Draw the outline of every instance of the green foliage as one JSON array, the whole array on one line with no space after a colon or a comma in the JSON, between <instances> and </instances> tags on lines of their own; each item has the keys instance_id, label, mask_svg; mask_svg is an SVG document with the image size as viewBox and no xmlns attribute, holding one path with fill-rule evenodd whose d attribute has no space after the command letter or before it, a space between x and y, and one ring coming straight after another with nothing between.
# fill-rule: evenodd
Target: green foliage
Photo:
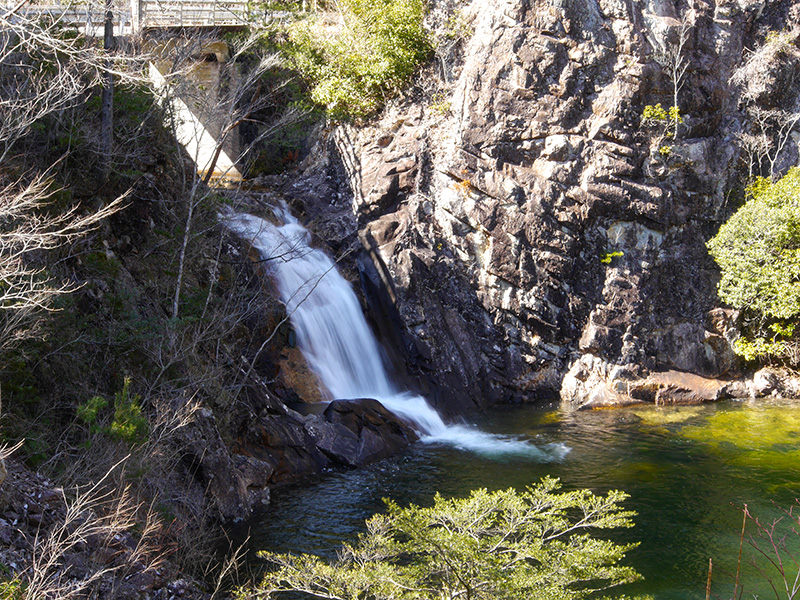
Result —
<instances>
[{"instance_id":1,"label":"green foliage","mask_svg":"<svg viewBox=\"0 0 800 600\"><path fill-rule=\"evenodd\" d=\"M14 578L0 580L0 600L22 600L25 596L25 587L22 581L17 577L12 577Z\"/></svg>"},{"instance_id":2,"label":"green foliage","mask_svg":"<svg viewBox=\"0 0 800 600\"><path fill-rule=\"evenodd\" d=\"M26 596L26 586L19 576L14 574L7 564L0 562L0 600L23 600Z\"/></svg>"},{"instance_id":3,"label":"green foliage","mask_svg":"<svg viewBox=\"0 0 800 600\"><path fill-rule=\"evenodd\" d=\"M670 106L669 109L664 109L659 102L655 105L646 105L642 115L644 120L661 122L676 121L682 124L683 120L681 116L679 107L675 106Z\"/></svg>"},{"instance_id":4,"label":"green foliage","mask_svg":"<svg viewBox=\"0 0 800 600\"><path fill-rule=\"evenodd\" d=\"M608 252L605 252L600 259L600 262L604 264L610 264L614 258L623 256L625 254L621 251L612 251Z\"/></svg>"},{"instance_id":5,"label":"green foliage","mask_svg":"<svg viewBox=\"0 0 800 600\"><path fill-rule=\"evenodd\" d=\"M420 63L427 58L431 50L431 45L423 25L426 8L423 0L343 0L339 3L344 25L337 35L331 36L329 31L323 31L311 19L298 23L290 31L290 54L297 68L311 83L311 98L315 103L325 106L332 117L339 118L366 116L378 109L385 99L396 93L411 77Z\"/></svg>"},{"instance_id":6,"label":"green foliage","mask_svg":"<svg viewBox=\"0 0 800 600\"><path fill-rule=\"evenodd\" d=\"M15 411L19 409L23 413L31 411L41 401L41 393L37 384L35 375L32 370L27 355L17 352L12 352L4 357L2 389L3 396L3 408Z\"/></svg>"},{"instance_id":7,"label":"green foliage","mask_svg":"<svg viewBox=\"0 0 800 600\"><path fill-rule=\"evenodd\" d=\"M95 274L114 277L118 275L122 266L121 262L116 257L110 256L105 251L96 251L88 254L84 259L87 268L91 269Z\"/></svg>"},{"instance_id":8,"label":"green foliage","mask_svg":"<svg viewBox=\"0 0 800 600\"><path fill-rule=\"evenodd\" d=\"M465 40L470 38L474 32L474 26L464 10L458 10L449 16L445 25L445 38L452 40Z\"/></svg>"},{"instance_id":9,"label":"green foliage","mask_svg":"<svg viewBox=\"0 0 800 600\"><path fill-rule=\"evenodd\" d=\"M660 128L660 138L669 137L675 138L677 129L677 125L683 122L679 107L673 105L667 109L663 108L661 104L657 103L656 105L646 105L643 110L642 117L643 123L648 126ZM669 154L671 147L665 146L660 146L659 151L663 154ZM670 150L666 153L661 150L666 147Z\"/></svg>"},{"instance_id":10,"label":"green foliage","mask_svg":"<svg viewBox=\"0 0 800 600\"><path fill-rule=\"evenodd\" d=\"M659 103L655 105L646 105L642 114L644 120L651 121L665 122L669 120L669 114Z\"/></svg>"},{"instance_id":11,"label":"green foliage","mask_svg":"<svg viewBox=\"0 0 800 600\"><path fill-rule=\"evenodd\" d=\"M97 422L99 413L108 406L108 401L100 396L95 396L84 403L78 405L76 413L79 420L88 426L93 433L100 431L100 428Z\"/></svg>"},{"instance_id":12,"label":"green foliage","mask_svg":"<svg viewBox=\"0 0 800 600\"><path fill-rule=\"evenodd\" d=\"M42 431L32 431L24 440L23 451L27 458L26 459L27 464L33 468L37 468L46 462L51 458L52 449L50 444Z\"/></svg>"},{"instance_id":13,"label":"green foliage","mask_svg":"<svg viewBox=\"0 0 800 600\"><path fill-rule=\"evenodd\" d=\"M756 361L763 358L773 357L778 358L782 357L790 352L789 344L782 340L770 340L763 337L754 337L752 340L745 337L741 337L733 342L733 349L735 353L748 361Z\"/></svg>"},{"instance_id":14,"label":"green foliage","mask_svg":"<svg viewBox=\"0 0 800 600\"><path fill-rule=\"evenodd\" d=\"M257 155L247 167L247 176L251 177L265 174L277 174L296 164L301 158L305 141L308 137L308 133L318 119L322 116L322 112L318 107L303 99L299 90L291 89L286 106L288 111L295 111L303 116L276 131L259 145ZM286 85L285 88L295 88L295 86Z\"/></svg>"},{"instance_id":15,"label":"green foliage","mask_svg":"<svg viewBox=\"0 0 800 600\"><path fill-rule=\"evenodd\" d=\"M130 119L142 119L148 116L153 111L156 106L156 97L151 89L142 85L126 85L124 86L116 86L114 92L114 111L120 113Z\"/></svg>"},{"instance_id":16,"label":"green foliage","mask_svg":"<svg viewBox=\"0 0 800 600\"><path fill-rule=\"evenodd\" d=\"M793 339L795 328L795 323L783 324L776 322L769 325L768 329L771 333L771 338L757 336L751 339L742 336L734 342L734 352L749 361L753 361L763 358L772 358L783 359L792 365L797 362L796 354L800 351L797 341Z\"/></svg>"},{"instance_id":17,"label":"green foliage","mask_svg":"<svg viewBox=\"0 0 800 600\"><path fill-rule=\"evenodd\" d=\"M563 600L588 597L598 591L642 578L634 569L617 564L635 544L622 545L589 536L587 530L631 527L633 513L618 506L628 496L616 490L599 497L586 490L560 492L559 480L548 478L520 493L512 489L494 492L478 489L465 499L446 499L437 494L432 507L409 506L405 509L386 499L387 513L375 515L367 521L367 530L354 545L345 544L333 565L311 555L282 555L264 552L260 555L279 566L267 574L256 593L268 597L277 592L300 591L317 597L351 599L357 598L411 600L468 598L472 600L514 598Z\"/></svg>"},{"instance_id":18,"label":"green foliage","mask_svg":"<svg viewBox=\"0 0 800 600\"><path fill-rule=\"evenodd\" d=\"M800 313L800 169L794 168L776 183L759 177L748 189L748 200L720 229L717 235L708 242L709 251L721 268L721 277L718 290L721 300L756 319L755 331L736 345L736 350L748 359L764 356L782 357L798 346L794 336L795 324Z\"/></svg>"},{"instance_id":19,"label":"green foliage","mask_svg":"<svg viewBox=\"0 0 800 600\"><path fill-rule=\"evenodd\" d=\"M766 34L764 42L765 45L770 45L776 47L781 50L787 50L791 47L792 41L792 33L784 30L782 31L770 31Z\"/></svg>"},{"instance_id":20,"label":"green foliage","mask_svg":"<svg viewBox=\"0 0 800 600\"><path fill-rule=\"evenodd\" d=\"M110 426L101 425L102 421L100 417L101 413L109 406L109 402L101 396L94 396L89 400L78 405L76 410L77 418L89 427L90 433L103 433L132 445L140 444L145 441L149 432L149 425L141 410L140 401L140 396L130 394L130 378L125 378L123 388L115 394L114 403L114 414ZM108 423L107 416L104 423Z\"/></svg>"},{"instance_id":21,"label":"green foliage","mask_svg":"<svg viewBox=\"0 0 800 600\"><path fill-rule=\"evenodd\" d=\"M451 102L444 93L438 92L432 95L431 99L430 110L435 113L441 116L447 115L451 109Z\"/></svg>"},{"instance_id":22,"label":"green foliage","mask_svg":"<svg viewBox=\"0 0 800 600\"><path fill-rule=\"evenodd\" d=\"M111 435L132 445L142 443L147 437L149 430L148 422L143 415L139 403L141 399L138 395L129 395L130 378L125 378L122 390L116 394L114 403L115 409L114 418L109 429Z\"/></svg>"}]
</instances>

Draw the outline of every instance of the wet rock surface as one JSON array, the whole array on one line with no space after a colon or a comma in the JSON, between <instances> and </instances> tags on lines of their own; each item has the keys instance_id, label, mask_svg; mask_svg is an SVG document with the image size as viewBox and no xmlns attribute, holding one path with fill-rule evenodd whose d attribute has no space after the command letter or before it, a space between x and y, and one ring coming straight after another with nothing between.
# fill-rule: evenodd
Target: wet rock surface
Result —
<instances>
[{"instance_id":1,"label":"wet rock surface","mask_svg":"<svg viewBox=\"0 0 800 600\"><path fill-rule=\"evenodd\" d=\"M702 376L688 372L672 370L652 372L643 377L634 370L598 363L600 360L585 354L570 370L564 379L562 391L563 398L581 409L592 409L643 403L652 403L658 405L692 405L728 399L748 399L768 396L798 398L797 377L790 372L778 369L764 368L749 376L735 379L722 379Z\"/></svg>"},{"instance_id":2,"label":"wet rock surface","mask_svg":"<svg viewBox=\"0 0 800 600\"><path fill-rule=\"evenodd\" d=\"M357 467L384 458L401 450L419 439L414 429L373 399L339 400L330 402L321 414L303 414L287 409L284 415L264 414L249 424L235 445L236 458L252 465L252 472L261 478L246 487L254 494L268 486L289 483L331 467ZM236 472L243 473L239 465Z\"/></svg>"},{"instance_id":3,"label":"wet rock surface","mask_svg":"<svg viewBox=\"0 0 800 600\"><path fill-rule=\"evenodd\" d=\"M384 458L401 450L419 439L412 427L404 423L377 401L372 399L360 399L358 400L337 400L330 403L323 413L323 417L330 426L323 428L315 442L318 448L336 462L349 466L359 466Z\"/></svg>"},{"instance_id":4,"label":"wet rock surface","mask_svg":"<svg viewBox=\"0 0 800 600\"><path fill-rule=\"evenodd\" d=\"M800 15L793 2L727 1L678 5L668 2L626 3L611 1L475 0L454 6L470 29L459 44L450 44L435 102L421 93L390 106L380 119L363 126L343 125L315 132L319 141L297 171L261 182L289 201L297 216L338 260L337 266L352 283L360 281L365 307L403 386L423 395L445 416L462 415L498 402L525 402L556 396L576 406L608 406L633 402L688 403L771 393L797 395L796 385L768 374L742 380L743 365L731 350L738 315L717 305L717 270L704 245L741 201L745 164L738 135L752 127L746 102L767 110L796 106L800 94L792 66L800 54L795 40L757 77L732 77L769 31L793 31ZM321 399L294 351L281 342L277 354L247 357L273 393L252 393L235 413L232 444L209 430L186 443L187 462L214 494L223 518L238 518L268 500L268 489L335 465L358 466L409 443L415 437L372 405L336 403L323 415L302 414L285 406ZM641 118L645 105L671 106L674 90L664 60L684 29L688 34L680 55L689 65L678 98L683 121L674 140ZM795 141L790 139L780 160L789 165L797 156Z\"/></svg>"}]
</instances>

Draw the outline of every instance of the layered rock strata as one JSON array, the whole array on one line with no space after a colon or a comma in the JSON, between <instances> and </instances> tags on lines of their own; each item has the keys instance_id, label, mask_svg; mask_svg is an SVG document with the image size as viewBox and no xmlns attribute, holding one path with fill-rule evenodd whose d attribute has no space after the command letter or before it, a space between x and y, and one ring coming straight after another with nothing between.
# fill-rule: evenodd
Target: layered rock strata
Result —
<instances>
[{"instance_id":1,"label":"layered rock strata","mask_svg":"<svg viewBox=\"0 0 800 600\"><path fill-rule=\"evenodd\" d=\"M426 79L440 87L392 105L377 122L365 127L342 126L318 132L319 143L297 173L270 182L333 253L347 277L360 280L368 311L404 384L424 394L443 414L463 414L494 403L559 398L575 406L600 406L633 402L696 402L769 393L795 394L797 389L769 371L736 384L742 366L731 350L738 314L718 306L715 290L718 273L704 245L742 200L742 185L750 168L741 142L753 129L751 105L763 110L794 110L798 103L797 7L791 1L721 0L687 2L606 0L477 0L461 3L436 2L431 18L440 39L453 40L446 28L458 21L457 41L444 44ZM232 473L211 487L228 519L266 501L269 487L333 465L360 465L413 440L413 435L367 402L355 416L346 402L322 416L305 416L284 406L293 394L303 401L317 395L293 384L285 363L278 378L290 390L247 402L252 408L231 444L203 444L214 435L198 435L192 464L199 474ZM687 66L677 96L682 119L673 137L666 124L642 119L646 105L671 106L676 91L670 68ZM757 64L748 59L770 31L784 31L781 47ZM791 136L773 161L780 170L797 161L796 141Z\"/></svg>"},{"instance_id":2,"label":"layered rock strata","mask_svg":"<svg viewBox=\"0 0 800 600\"><path fill-rule=\"evenodd\" d=\"M795 35L759 79L764 90L756 95L731 80L768 31L792 31L799 13L793 3L750 0L695 2L588 0L477 0L454 9L475 31L464 41L463 62L447 65L451 85L427 105L399 103L373 128L339 130L336 152L350 180L359 235L379 269L388 273L392 300L402 320L412 379L443 409L455 413L499 401L523 401L549 394L581 405L618 382L645 381L651 372L671 370L715 378L735 376L740 366L730 347L737 315L716 307L717 270L704 245L742 200L742 183L747 173L739 139L752 128L742 100L748 94L766 110L796 107L799 92L790 67L799 55ZM642 119L645 105L671 106L675 95L674 66L687 66L676 93L682 118L673 137L667 125ZM787 166L797 159L796 143L790 138L778 160ZM331 199L342 211L342 197Z\"/></svg>"}]
</instances>

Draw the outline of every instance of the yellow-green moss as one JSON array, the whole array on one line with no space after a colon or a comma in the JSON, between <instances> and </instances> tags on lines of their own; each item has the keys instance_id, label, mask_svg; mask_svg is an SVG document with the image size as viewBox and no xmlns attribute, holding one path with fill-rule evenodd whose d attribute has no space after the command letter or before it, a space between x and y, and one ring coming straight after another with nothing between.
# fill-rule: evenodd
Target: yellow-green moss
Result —
<instances>
[{"instance_id":1,"label":"yellow-green moss","mask_svg":"<svg viewBox=\"0 0 800 600\"><path fill-rule=\"evenodd\" d=\"M690 420L700 417L708 412L706 408L694 406L689 407L685 406L636 406L638 407L629 409L630 412L640 418L644 424L654 426L661 426L673 424L683 424Z\"/></svg>"}]
</instances>

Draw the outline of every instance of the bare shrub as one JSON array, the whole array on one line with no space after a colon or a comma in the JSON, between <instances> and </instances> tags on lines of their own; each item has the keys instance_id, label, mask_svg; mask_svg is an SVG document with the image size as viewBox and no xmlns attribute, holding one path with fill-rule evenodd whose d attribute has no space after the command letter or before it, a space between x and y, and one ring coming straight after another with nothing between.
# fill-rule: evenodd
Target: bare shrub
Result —
<instances>
[{"instance_id":1,"label":"bare shrub","mask_svg":"<svg viewBox=\"0 0 800 600\"><path fill-rule=\"evenodd\" d=\"M119 488L113 482L114 473L122 463L117 463L96 483L68 492L60 488L61 499L53 509L52 523L39 528L31 542L27 565L14 576L17 583L14 597L23 600L61 600L83 597L103 582L103 586L113 588L128 574L135 571L140 573L161 568L162 562L155 534L159 527L159 520L152 511L144 510L127 488ZM83 556L85 560L75 561L77 555Z\"/></svg>"},{"instance_id":2,"label":"bare shrub","mask_svg":"<svg viewBox=\"0 0 800 600\"><path fill-rule=\"evenodd\" d=\"M763 522L751 513L747 505L742 508L743 517L738 557L733 589L730 595L712 595L716 599L728 598L735 600L746 597L760 598L752 588L770 589L775 600L791 600L800 597L800 555L797 544L800 533L800 502L792 506L783 510L783 515L768 522ZM745 581L742 575L742 557L745 540L752 550L750 561L759 577L759 581ZM713 563L709 562L708 591L706 597L710 597Z\"/></svg>"},{"instance_id":3,"label":"bare shrub","mask_svg":"<svg viewBox=\"0 0 800 600\"><path fill-rule=\"evenodd\" d=\"M740 102L748 121L738 136L750 178L761 175L772 178L777 177L781 159L800 118L800 109L795 98L795 106L787 106L784 99L779 98L786 86L782 84L782 72L792 73L800 62L800 51L794 46L798 35L794 32L772 32L766 36L764 43L751 54L740 68L735 71L729 82L740 90Z\"/></svg>"},{"instance_id":4,"label":"bare shrub","mask_svg":"<svg viewBox=\"0 0 800 600\"><path fill-rule=\"evenodd\" d=\"M0 283L0 354L36 332L34 317L42 310L48 310L54 297L72 291L75 287L68 283L55 282L48 276L45 264L36 265L32 259L36 254L55 249L90 231L101 221L118 210L125 202L124 195L97 212L83 216L75 208L60 212L46 212L47 204L55 193L52 182L43 174L27 182L20 179L9 182L0 180Z\"/></svg>"}]
</instances>

